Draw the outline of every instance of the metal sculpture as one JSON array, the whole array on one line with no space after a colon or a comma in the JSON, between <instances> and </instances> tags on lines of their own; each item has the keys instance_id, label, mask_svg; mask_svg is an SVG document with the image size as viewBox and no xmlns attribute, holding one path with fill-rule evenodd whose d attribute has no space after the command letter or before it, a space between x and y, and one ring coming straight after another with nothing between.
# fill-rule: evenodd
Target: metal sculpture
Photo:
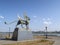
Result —
<instances>
[{"instance_id":1,"label":"metal sculpture","mask_svg":"<svg viewBox=\"0 0 60 45\"><path fill-rule=\"evenodd\" d=\"M24 28L23 25L25 25L27 30L29 29L29 25L28 27L30 19L25 13L24 15L24 19L23 19L18 15L17 14L18 20L16 26L17 27L19 25L21 25L22 28ZM11 24L15 22L16 22L16 20L10 23L4 22L6 24Z\"/></svg>"}]
</instances>

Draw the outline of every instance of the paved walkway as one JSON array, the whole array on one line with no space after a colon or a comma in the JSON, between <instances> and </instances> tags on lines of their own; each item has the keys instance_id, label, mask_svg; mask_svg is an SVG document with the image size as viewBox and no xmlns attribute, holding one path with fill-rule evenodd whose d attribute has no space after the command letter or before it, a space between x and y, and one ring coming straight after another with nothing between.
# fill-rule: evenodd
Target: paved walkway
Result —
<instances>
[{"instance_id":1,"label":"paved walkway","mask_svg":"<svg viewBox=\"0 0 60 45\"><path fill-rule=\"evenodd\" d=\"M47 39L50 40L55 41L53 45L60 45L60 37L55 37L57 36L53 37L52 35L51 39Z\"/></svg>"},{"instance_id":2,"label":"paved walkway","mask_svg":"<svg viewBox=\"0 0 60 45\"><path fill-rule=\"evenodd\" d=\"M60 45L60 37L56 37L52 40L55 40L55 43L52 45Z\"/></svg>"}]
</instances>

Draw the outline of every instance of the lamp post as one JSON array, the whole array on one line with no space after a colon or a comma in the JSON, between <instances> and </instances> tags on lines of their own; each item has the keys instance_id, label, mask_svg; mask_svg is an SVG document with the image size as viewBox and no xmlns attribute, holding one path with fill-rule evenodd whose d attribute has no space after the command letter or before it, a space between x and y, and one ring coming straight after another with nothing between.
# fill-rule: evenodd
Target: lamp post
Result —
<instances>
[{"instance_id":1,"label":"lamp post","mask_svg":"<svg viewBox=\"0 0 60 45\"><path fill-rule=\"evenodd\" d=\"M48 37L47 33L47 29L50 24L51 24L51 20L48 18L43 20L45 22L43 22L45 26L45 32L46 40L48 38L47 35Z\"/></svg>"},{"instance_id":2,"label":"lamp post","mask_svg":"<svg viewBox=\"0 0 60 45\"><path fill-rule=\"evenodd\" d=\"M9 28L9 38L10 36L10 26ZM3 22L7 25L8 25L7 22Z\"/></svg>"},{"instance_id":3,"label":"lamp post","mask_svg":"<svg viewBox=\"0 0 60 45\"><path fill-rule=\"evenodd\" d=\"M47 35L47 26L45 27L46 33L46 40L48 38Z\"/></svg>"},{"instance_id":4,"label":"lamp post","mask_svg":"<svg viewBox=\"0 0 60 45\"><path fill-rule=\"evenodd\" d=\"M9 38L10 36L10 26L9 28Z\"/></svg>"}]
</instances>

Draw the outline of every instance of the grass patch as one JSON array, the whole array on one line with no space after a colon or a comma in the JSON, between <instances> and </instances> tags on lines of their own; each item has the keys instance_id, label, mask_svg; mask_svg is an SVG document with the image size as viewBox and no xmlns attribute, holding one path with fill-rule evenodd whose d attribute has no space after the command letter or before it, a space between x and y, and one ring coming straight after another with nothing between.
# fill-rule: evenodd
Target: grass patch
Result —
<instances>
[{"instance_id":1,"label":"grass patch","mask_svg":"<svg viewBox=\"0 0 60 45\"><path fill-rule=\"evenodd\" d=\"M21 42L17 42L13 44L3 44L6 45L53 45L54 41L44 40L34 40L36 41L31 41Z\"/></svg>"}]
</instances>

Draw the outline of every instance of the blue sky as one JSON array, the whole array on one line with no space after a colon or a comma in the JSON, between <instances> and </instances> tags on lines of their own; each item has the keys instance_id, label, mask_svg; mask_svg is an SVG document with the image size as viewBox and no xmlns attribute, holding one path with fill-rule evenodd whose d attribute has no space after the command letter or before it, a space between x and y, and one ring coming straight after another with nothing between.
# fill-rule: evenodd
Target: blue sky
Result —
<instances>
[{"instance_id":1,"label":"blue sky","mask_svg":"<svg viewBox=\"0 0 60 45\"><path fill-rule=\"evenodd\" d=\"M16 23L16 22L10 25L5 25L4 22L5 21L9 22L8 23L18 19L17 16L18 13L20 17L21 15L22 19L23 17L24 10L30 18L31 19L30 22L30 26L29 24L30 29L32 29L34 31L40 31L41 30L42 31L46 28L43 28L47 25L48 27L48 31L60 31L60 1L58 0L0 0L0 31L4 32L9 31L9 28L8 27L12 28L11 29L11 31L13 31L15 27Z\"/></svg>"}]
</instances>

